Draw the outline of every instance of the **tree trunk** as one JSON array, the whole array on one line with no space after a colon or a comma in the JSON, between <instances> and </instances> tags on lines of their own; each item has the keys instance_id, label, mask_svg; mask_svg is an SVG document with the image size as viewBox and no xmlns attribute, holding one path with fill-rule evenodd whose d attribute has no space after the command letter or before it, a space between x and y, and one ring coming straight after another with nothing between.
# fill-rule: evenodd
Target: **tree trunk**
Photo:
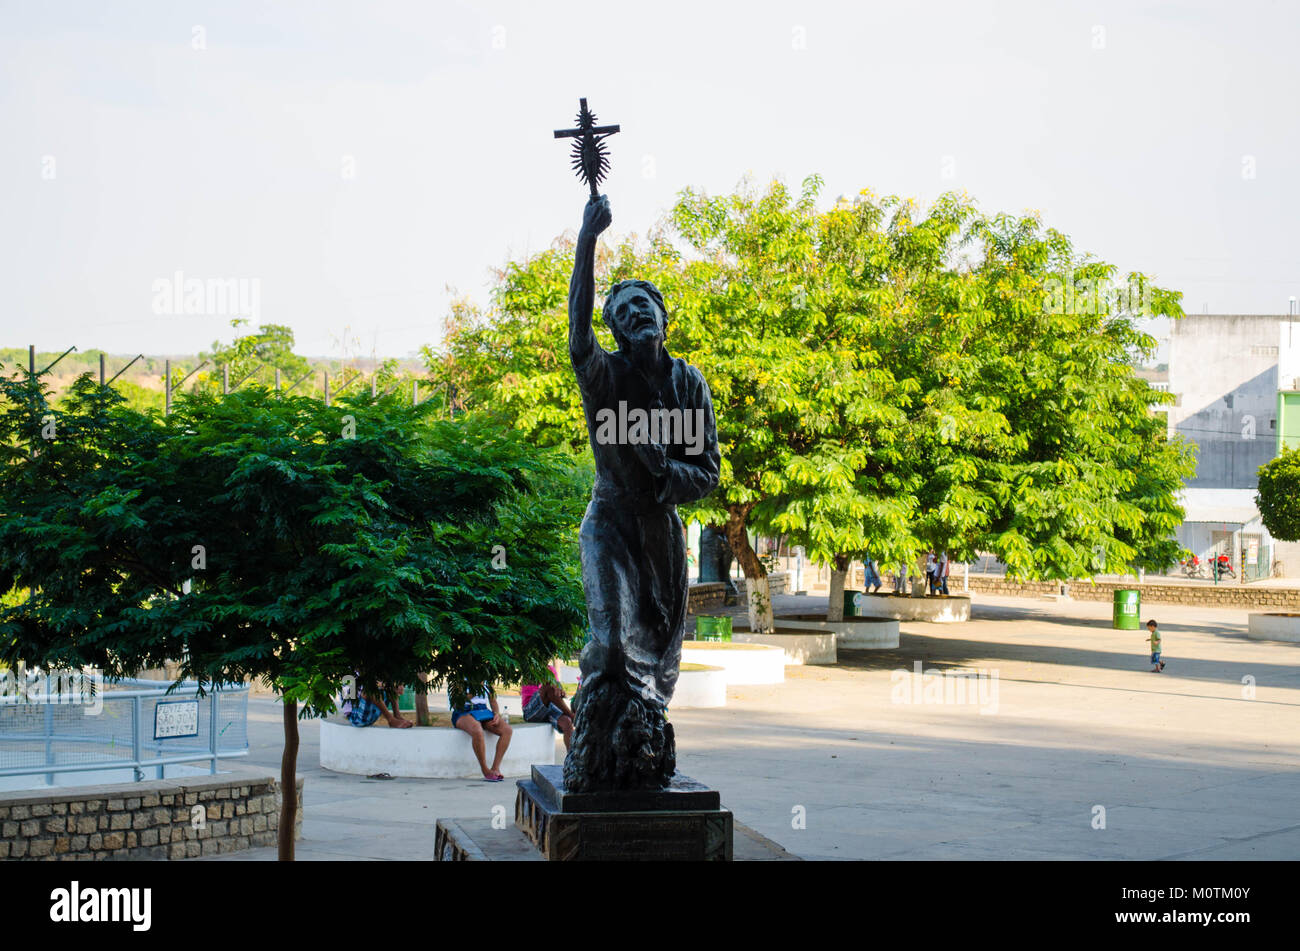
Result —
<instances>
[{"instance_id":1,"label":"tree trunk","mask_svg":"<svg viewBox=\"0 0 1300 951\"><path fill-rule=\"evenodd\" d=\"M927 552L921 552L917 557L917 573L913 578L911 596L915 598L926 597L928 594L928 589L929 577L926 572L926 556Z\"/></svg>"},{"instance_id":2,"label":"tree trunk","mask_svg":"<svg viewBox=\"0 0 1300 951\"><path fill-rule=\"evenodd\" d=\"M420 674L419 679L420 688L415 691L415 702L416 722L418 726L426 727L431 725L428 706L428 700L426 687L429 677L425 674Z\"/></svg>"},{"instance_id":3,"label":"tree trunk","mask_svg":"<svg viewBox=\"0 0 1300 951\"><path fill-rule=\"evenodd\" d=\"M846 579L851 562L848 556L843 554L837 554L834 558L829 585L827 616L828 621L842 621L844 617L844 594Z\"/></svg>"},{"instance_id":4,"label":"tree trunk","mask_svg":"<svg viewBox=\"0 0 1300 951\"><path fill-rule=\"evenodd\" d=\"M282 805L280 814L278 834L278 861L294 861L294 834L297 814L296 775L296 765L299 743L299 737L296 701L285 701L283 705L283 725L285 741L281 765L281 783Z\"/></svg>"},{"instance_id":5,"label":"tree trunk","mask_svg":"<svg viewBox=\"0 0 1300 951\"><path fill-rule=\"evenodd\" d=\"M747 601L750 629L754 633L766 633L775 629L767 572L750 544L746 530L746 518L753 505L730 507L726 530L728 542L746 577Z\"/></svg>"}]
</instances>

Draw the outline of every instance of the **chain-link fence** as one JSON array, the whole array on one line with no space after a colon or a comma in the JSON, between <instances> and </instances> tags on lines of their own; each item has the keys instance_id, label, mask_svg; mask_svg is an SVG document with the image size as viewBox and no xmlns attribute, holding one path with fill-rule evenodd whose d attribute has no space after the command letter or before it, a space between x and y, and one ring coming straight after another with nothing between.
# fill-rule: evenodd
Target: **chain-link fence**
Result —
<instances>
[{"instance_id":1,"label":"chain-link fence","mask_svg":"<svg viewBox=\"0 0 1300 951\"><path fill-rule=\"evenodd\" d=\"M198 685L187 681L171 691L157 681L129 680L87 688L47 690L44 682L29 681L0 697L0 790L126 782L195 774L199 763L215 774L219 758L247 756L247 685L233 685L198 696Z\"/></svg>"}]
</instances>

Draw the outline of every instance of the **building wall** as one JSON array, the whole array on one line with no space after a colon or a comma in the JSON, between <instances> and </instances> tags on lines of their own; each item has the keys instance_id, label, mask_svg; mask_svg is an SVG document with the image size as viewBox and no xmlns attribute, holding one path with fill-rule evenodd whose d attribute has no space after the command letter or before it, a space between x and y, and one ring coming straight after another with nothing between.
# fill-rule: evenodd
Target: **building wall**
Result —
<instances>
[{"instance_id":1,"label":"building wall","mask_svg":"<svg viewBox=\"0 0 1300 951\"><path fill-rule=\"evenodd\" d=\"M1273 560L1278 569L1276 574L1280 577L1295 578L1300 577L1300 542L1274 542Z\"/></svg>"},{"instance_id":2,"label":"building wall","mask_svg":"<svg viewBox=\"0 0 1300 951\"><path fill-rule=\"evenodd\" d=\"M1257 469L1274 457L1277 441L1277 395L1279 387L1279 360L1292 328L1287 317L1276 315L1190 315L1172 322L1170 336L1169 389L1180 397L1178 404L1167 409L1171 432L1180 433L1198 446L1197 472L1186 484L1190 487L1257 488ZM1289 365L1291 352L1282 359Z\"/></svg>"}]
</instances>

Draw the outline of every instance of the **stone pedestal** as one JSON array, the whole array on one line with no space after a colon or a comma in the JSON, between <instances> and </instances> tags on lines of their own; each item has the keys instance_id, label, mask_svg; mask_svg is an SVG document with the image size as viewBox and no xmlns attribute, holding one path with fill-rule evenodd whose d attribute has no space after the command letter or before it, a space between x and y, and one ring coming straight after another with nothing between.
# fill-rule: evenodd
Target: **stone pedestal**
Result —
<instances>
[{"instance_id":1,"label":"stone pedestal","mask_svg":"<svg viewBox=\"0 0 1300 951\"><path fill-rule=\"evenodd\" d=\"M548 861L731 861L733 857L733 816L720 806L719 793L676 772L669 787L662 790L572 793L566 790L560 766L533 766L531 779L518 781L515 823Z\"/></svg>"}]
</instances>

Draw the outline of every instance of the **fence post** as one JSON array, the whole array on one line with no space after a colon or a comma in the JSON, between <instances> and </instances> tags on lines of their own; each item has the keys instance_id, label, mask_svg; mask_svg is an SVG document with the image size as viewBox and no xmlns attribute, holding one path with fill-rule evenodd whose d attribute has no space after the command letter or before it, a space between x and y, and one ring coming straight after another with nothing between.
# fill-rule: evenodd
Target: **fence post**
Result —
<instances>
[{"instance_id":1,"label":"fence post","mask_svg":"<svg viewBox=\"0 0 1300 951\"><path fill-rule=\"evenodd\" d=\"M106 375L105 366L105 355L102 351L99 356L99 382L101 387L104 387Z\"/></svg>"},{"instance_id":2,"label":"fence post","mask_svg":"<svg viewBox=\"0 0 1300 951\"><path fill-rule=\"evenodd\" d=\"M413 382L413 406L419 406L419 393L418 380Z\"/></svg>"},{"instance_id":3,"label":"fence post","mask_svg":"<svg viewBox=\"0 0 1300 951\"><path fill-rule=\"evenodd\" d=\"M229 366L228 365L223 365L222 372L222 390L223 396L229 394Z\"/></svg>"},{"instance_id":4,"label":"fence post","mask_svg":"<svg viewBox=\"0 0 1300 951\"><path fill-rule=\"evenodd\" d=\"M53 706L50 702L48 691L48 676L47 679L44 715L45 745L45 762L48 767L55 764L53 752ZM52 787L55 783L53 771L46 773L46 784Z\"/></svg>"},{"instance_id":5,"label":"fence post","mask_svg":"<svg viewBox=\"0 0 1300 951\"><path fill-rule=\"evenodd\" d=\"M171 396L172 392L170 374L170 360L165 360L165 415L169 416L171 409Z\"/></svg>"},{"instance_id":6,"label":"fence post","mask_svg":"<svg viewBox=\"0 0 1300 951\"><path fill-rule=\"evenodd\" d=\"M328 371L324 371L324 401L327 408L331 405L329 381L329 375Z\"/></svg>"},{"instance_id":7,"label":"fence post","mask_svg":"<svg viewBox=\"0 0 1300 951\"><path fill-rule=\"evenodd\" d=\"M377 397L377 374L372 375L371 389L371 393L372 399Z\"/></svg>"},{"instance_id":8,"label":"fence post","mask_svg":"<svg viewBox=\"0 0 1300 951\"><path fill-rule=\"evenodd\" d=\"M277 394L280 392L281 386L281 370L277 367L275 370L275 390Z\"/></svg>"},{"instance_id":9,"label":"fence post","mask_svg":"<svg viewBox=\"0 0 1300 951\"><path fill-rule=\"evenodd\" d=\"M218 711L218 701L219 691L214 687L210 692L210 710L209 739L211 756L211 774L215 775L217 771L217 747L219 734L217 729Z\"/></svg>"},{"instance_id":10,"label":"fence post","mask_svg":"<svg viewBox=\"0 0 1300 951\"><path fill-rule=\"evenodd\" d=\"M142 706L141 697L135 695L132 699L132 719L134 772L135 782L143 781L142 758L142 739L141 735L142 725Z\"/></svg>"}]
</instances>

